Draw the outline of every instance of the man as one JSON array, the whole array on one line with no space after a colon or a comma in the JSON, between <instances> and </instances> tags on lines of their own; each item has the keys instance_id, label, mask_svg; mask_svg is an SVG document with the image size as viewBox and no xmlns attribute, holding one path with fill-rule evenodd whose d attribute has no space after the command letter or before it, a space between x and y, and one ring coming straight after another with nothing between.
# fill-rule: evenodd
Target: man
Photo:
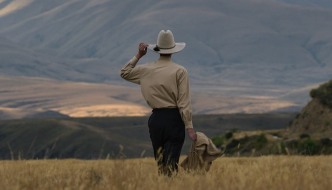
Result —
<instances>
[{"instance_id":1,"label":"man","mask_svg":"<svg viewBox=\"0 0 332 190\"><path fill-rule=\"evenodd\" d=\"M121 77L126 80L140 85L142 94L147 103L153 110L148 122L150 137L153 146L155 159L157 160L159 173L170 176L174 172L178 172L178 163L185 137L186 130L191 140L195 141L197 137L192 125L192 113L190 99L188 72L185 68L172 62L171 58L172 54L180 51L185 48L185 43L175 43L174 36L170 30L160 30L157 40L157 44L150 44L140 43L137 54L121 69ZM137 62L147 53L147 48L151 49L155 52L160 54L160 58L153 62L136 66Z\"/></svg>"}]
</instances>

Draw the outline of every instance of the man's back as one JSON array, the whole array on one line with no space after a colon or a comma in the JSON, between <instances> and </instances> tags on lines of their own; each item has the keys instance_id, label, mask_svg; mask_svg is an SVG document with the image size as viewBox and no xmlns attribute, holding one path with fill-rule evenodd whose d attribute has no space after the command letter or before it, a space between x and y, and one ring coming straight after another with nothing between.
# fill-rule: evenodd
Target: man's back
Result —
<instances>
[{"instance_id":1,"label":"man's back","mask_svg":"<svg viewBox=\"0 0 332 190\"><path fill-rule=\"evenodd\" d=\"M140 78L140 82L142 94L147 101L150 107L154 108L169 107L177 107L177 101L179 98L179 88L178 88L181 83L181 79L186 76L187 73L184 67L174 63L170 59L162 58L155 62L142 65L140 65L143 74Z\"/></svg>"}]
</instances>

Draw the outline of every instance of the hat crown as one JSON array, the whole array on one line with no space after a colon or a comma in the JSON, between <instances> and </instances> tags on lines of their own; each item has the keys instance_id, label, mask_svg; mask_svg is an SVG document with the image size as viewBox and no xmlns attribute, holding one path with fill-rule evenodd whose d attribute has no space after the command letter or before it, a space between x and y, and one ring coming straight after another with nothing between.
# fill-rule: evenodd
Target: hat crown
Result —
<instances>
[{"instance_id":1,"label":"hat crown","mask_svg":"<svg viewBox=\"0 0 332 190\"><path fill-rule=\"evenodd\" d=\"M166 30L161 30L158 35L157 44L158 48L163 49L170 49L175 47L176 46L173 34L170 30L164 31Z\"/></svg>"},{"instance_id":2,"label":"hat crown","mask_svg":"<svg viewBox=\"0 0 332 190\"><path fill-rule=\"evenodd\" d=\"M157 42L157 44L149 44L148 47L150 49L157 53L162 54L171 54L176 53L181 51L185 48L186 44L184 42L180 42L176 43L174 39L173 33L169 30L161 30L158 35Z\"/></svg>"}]
</instances>

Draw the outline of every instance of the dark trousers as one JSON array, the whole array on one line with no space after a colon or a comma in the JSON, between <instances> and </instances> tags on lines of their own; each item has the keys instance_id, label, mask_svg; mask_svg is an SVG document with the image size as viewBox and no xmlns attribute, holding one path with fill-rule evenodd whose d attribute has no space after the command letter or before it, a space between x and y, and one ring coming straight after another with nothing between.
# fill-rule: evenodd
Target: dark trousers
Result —
<instances>
[{"instance_id":1,"label":"dark trousers","mask_svg":"<svg viewBox=\"0 0 332 190\"><path fill-rule=\"evenodd\" d=\"M155 158L158 164L159 173L170 176L173 173L178 171L178 165L182 147L185 139L185 127L178 109L176 108L162 108L160 109L153 109L153 113L150 117L148 122L150 137L153 146Z\"/></svg>"}]
</instances>

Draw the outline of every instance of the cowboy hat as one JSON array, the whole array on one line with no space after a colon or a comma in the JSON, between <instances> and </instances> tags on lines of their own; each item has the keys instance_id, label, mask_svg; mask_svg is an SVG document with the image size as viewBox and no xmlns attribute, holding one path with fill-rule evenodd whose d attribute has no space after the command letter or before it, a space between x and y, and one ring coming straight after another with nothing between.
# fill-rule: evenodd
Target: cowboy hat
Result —
<instances>
[{"instance_id":1,"label":"cowboy hat","mask_svg":"<svg viewBox=\"0 0 332 190\"><path fill-rule=\"evenodd\" d=\"M178 52L184 49L184 48L186 44L183 42L176 43L174 39L173 33L169 30L165 31L166 30L161 30L158 35L157 42L157 44L148 44L148 48L152 50L157 53L162 54L170 54Z\"/></svg>"}]
</instances>

